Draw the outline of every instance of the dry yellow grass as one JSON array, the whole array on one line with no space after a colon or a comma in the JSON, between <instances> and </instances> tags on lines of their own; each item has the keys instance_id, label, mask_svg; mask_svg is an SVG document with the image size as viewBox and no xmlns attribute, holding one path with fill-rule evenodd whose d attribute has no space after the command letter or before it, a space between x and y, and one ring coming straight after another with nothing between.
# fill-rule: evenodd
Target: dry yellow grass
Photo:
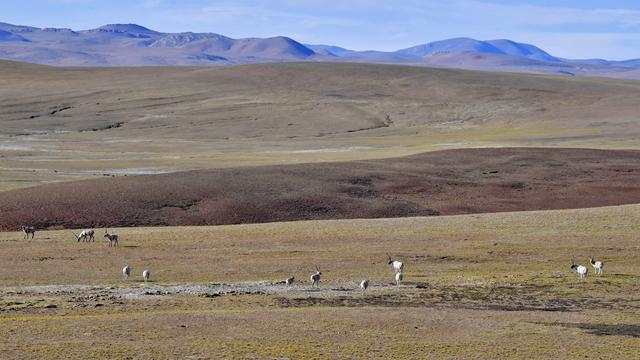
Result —
<instances>
[{"instance_id":1,"label":"dry yellow grass","mask_svg":"<svg viewBox=\"0 0 640 360\"><path fill-rule=\"evenodd\" d=\"M21 240L18 233L0 233L0 283L3 289L0 307L0 358L182 358L191 356L205 358L560 358L635 358L640 348L638 281L638 242L640 205L590 209L423 218L306 222L210 227L116 229L121 236L121 247L108 249L104 243L75 243L68 230L38 233L34 241ZM312 292L303 284L289 291L229 294L213 297L194 294L119 296L128 289L155 292L177 285L277 281L292 275L304 282L315 264L319 264L323 272L322 288L343 290ZM585 265L590 255L605 260L604 277L590 276L580 283L568 267L572 256ZM387 285L393 275L384 258L386 251L406 261L406 284L399 289ZM49 284L87 284L95 287L50 291L26 286ZM371 278L373 286L367 295L352 290L362 278ZM124 283L120 271L124 263L132 264L136 278ZM152 269L152 283L142 284L138 280L142 268Z\"/></svg>"},{"instance_id":2,"label":"dry yellow grass","mask_svg":"<svg viewBox=\"0 0 640 360\"><path fill-rule=\"evenodd\" d=\"M53 68L0 61L0 81L13 84L0 90L0 191L47 182L101 176L105 173L170 171L202 168L383 158L443 149L495 146L533 146L615 148L640 148L640 129L636 120L640 83L636 81L479 72L380 65L323 63L265 64L219 68Z\"/></svg>"}]
</instances>

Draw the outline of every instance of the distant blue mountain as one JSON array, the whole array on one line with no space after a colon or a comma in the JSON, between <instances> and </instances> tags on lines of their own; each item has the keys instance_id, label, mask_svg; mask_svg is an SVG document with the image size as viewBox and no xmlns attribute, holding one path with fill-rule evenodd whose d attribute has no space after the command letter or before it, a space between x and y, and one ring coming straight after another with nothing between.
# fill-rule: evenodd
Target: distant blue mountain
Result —
<instances>
[{"instance_id":1,"label":"distant blue mountain","mask_svg":"<svg viewBox=\"0 0 640 360\"><path fill-rule=\"evenodd\" d=\"M570 75L592 75L640 78L640 59L613 61L601 59L573 60L558 58L533 45L504 39L482 41L471 38L457 38L432 42L391 52L377 51L356 51L333 45L311 44L302 44L288 37L255 38L235 39L214 33L166 33L153 30L137 24L111 24L88 30L76 30L61 28L41 28L9 24L0 22L0 59L31 62L52 65L89 66L222 65L264 62L299 61L331 61L397 64L459 68L479 70L543 73Z\"/></svg>"},{"instance_id":2,"label":"distant blue mountain","mask_svg":"<svg viewBox=\"0 0 640 360\"><path fill-rule=\"evenodd\" d=\"M437 41L415 46L409 48L396 51L395 53L401 55L405 55L418 57L422 57L438 53L442 53L444 52L451 53L470 52L498 54L502 52L492 45L484 42L469 38L455 38L453 39Z\"/></svg>"},{"instance_id":3,"label":"distant blue mountain","mask_svg":"<svg viewBox=\"0 0 640 360\"><path fill-rule=\"evenodd\" d=\"M305 46L309 48L315 52L319 52L323 51L339 56L354 53L354 51L337 46L327 45L315 44L304 44Z\"/></svg>"},{"instance_id":4,"label":"distant blue mountain","mask_svg":"<svg viewBox=\"0 0 640 360\"><path fill-rule=\"evenodd\" d=\"M110 24L93 29L76 31L58 28L39 28L0 23L0 59L23 61L53 65L141 66L152 65L218 65L263 62L305 60L316 55L313 50L287 37L234 39L213 33L165 33L152 30L136 24Z\"/></svg>"},{"instance_id":5,"label":"distant blue mountain","mask_svg":"<svg viewBox=\"0 0 640 360\"><path fill-rule=\"evenodd\" d=\"M154 31L142 26L135 24L109 24L100 27L96 29L87 30L87 32L102 32L123 33L132 34L153 35L157 35L161 33Z\"/></svg>"},{"instance_id":6,"label":"distant blue mountain","mask_svg":"<svg viewBox=\"0 0 640 360\"><path fill-rule=\"evenodd\" d=\"M163 48L182 47L187 46L190 44L204 40L215 39L221 42L226 42L230 45L233 41L233 39L225 37L224 36L212 33L198 33L186 32L184 33L168 34L154 41L149 44L150 47L159 47Z\"/></svg>"},{"instance_id":7,"label":"distant blue mountain","mask_svg":"<svg viewBox=\"0 0 640 360\"><path fill-rule=\"evenodd\" d=\"M15 33L28 32L36 31L41 30L41 29L34 27L15 25L2 22L0 22L0 30L2 30Z\"/></svg>"},{"instance_id":8,"label":"distant blue mountain","mask_svg":"<svg viewBox=\"0 0 640 360\"><path fill-rule=\"evenodd\" d=\"M640 68L640 59L631 59L633 60L615 61L609 63L613 63L614 65L627 67Z\"/></svg>"},{"instance_id":9,"label":"distant blue mountain","mask_svg":"<svg viewBox=\"0 0 640 360\"><path fill-rule=\"evenodd\" d=\"M456 53L471 52L483 54L505 55L516 56L537 60L548 61L559 61L559 59L552 56L538 47L529 44L519 43L509 40L496 40L484 41L468 38L456 38L446 40L438 41L412 47L396 51L397 54L420 57L443 53Z\"/></svg>"},{"instance_id":10,"label":"distant blue mountain","mask_svg":"<svg viewBox=\"0 0 640 360\"><path fill-rule=\"evenodd\" d=\"M30 41L21 36L17 34L8 31L2 30L0 30L0 42L6 41L7 42L13 42L11 41L20 42L28 42Z\"/></svg>"},{"instance_id":11,"label":"distant blue mountain","mask_svg":"<svg viewBox=\"0 0 640 360\"><path fill-rule=\"evenodd\" d=\"M533 45L524 43L519 43L514 41L503 39L495 40L486 41L486 43L491 45L500 50L504 54L508 55L525 57L530 59L546 61L559 61L559 59L551 55L545 51Z\"/></svg>"}]
</instances>

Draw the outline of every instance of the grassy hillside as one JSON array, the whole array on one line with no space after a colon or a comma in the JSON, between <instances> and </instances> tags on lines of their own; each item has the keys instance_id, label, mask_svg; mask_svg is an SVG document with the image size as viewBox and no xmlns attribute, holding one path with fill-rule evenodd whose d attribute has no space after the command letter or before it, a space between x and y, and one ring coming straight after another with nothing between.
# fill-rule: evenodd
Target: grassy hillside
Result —
<instances>
[{"instance_id":1,"label":"grassy hillside","mask_svg":"<svg viewBox=\"0 0 640 360\"><path fill-rule=\"evenodd\" d=\"M177 170L394 157L440 149L497 146L525 146L623 148L640 148L640 126L636 120L640 83L622 80L542 76L361 64L311 63L264 64L219 68L55 68L10 62L0 62L0 81L12 85L0 88L0 189L10 189L46 182L88 178L107 174L168 172Z\"/></svg>"}]
</instances>

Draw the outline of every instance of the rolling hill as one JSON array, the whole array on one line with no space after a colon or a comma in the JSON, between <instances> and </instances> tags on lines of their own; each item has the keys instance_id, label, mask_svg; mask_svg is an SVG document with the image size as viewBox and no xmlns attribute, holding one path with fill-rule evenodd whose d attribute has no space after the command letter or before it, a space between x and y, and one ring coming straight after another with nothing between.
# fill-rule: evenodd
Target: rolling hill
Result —
<instances>
[{"instance_id":1,"label":"rolling hill","mask_svg":"<svg viewBox=\"0 0 640 360\"><path fill-rule=\"evenodd\" d=\"M317 62L255 64L225 67L79 67L69 68L0 61L0 82L12 85L0 88L0 190L116 174L146 174L199 169L387 158L453 148L500 147L586 147L610 149L640 149L640 126L637 120L637 100L640 95L640 83L628 80L501 73L388 65Z\"/></svg>"},{"instance_id":2,"label":"rolling hill","mask_svg":"<svg viewBox=\"0 0 640 360\"><path fill-rule=\"evenodd\" d=\"M635 203L640 202L640 152L573 149L506 148L453 150L426 153L408 157L378 160L205 170L165 174L107 178L49 185L0 193L0 229L11 230L27 223L40 228L54 227L77 228L82 227L162 225L210 225L271 222L315 219L382 218L589 207Z\"/></svg>"}]
</instances>

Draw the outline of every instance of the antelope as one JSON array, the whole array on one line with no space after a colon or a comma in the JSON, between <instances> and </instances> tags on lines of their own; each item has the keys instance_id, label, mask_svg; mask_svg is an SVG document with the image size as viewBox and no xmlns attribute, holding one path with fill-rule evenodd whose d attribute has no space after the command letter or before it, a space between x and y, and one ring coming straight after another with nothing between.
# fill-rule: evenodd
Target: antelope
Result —
<instances>
[{"instance_id":1,"label":"antelope","mask_svg":"<svg viewBox=\"0 0 640 360\"><path fill-rule=\"evenodd\" d=\"M360 288L362 289L363 293L366 291L369 286L369 280L367 279L360 281Z\"/></svg>"},{"instance_id":2,"label":"antelope","mask_svg":"<svg viewBox=\"0 0 640 360\"><path fill-rule=\"evenodd\" d=\"M146 283L149 279L150 275L150 271L148 270L144 270L142 274L144 280Z\"/></svg>"},{"instance_id":3,"label":"antelope","mask_svg":"<svg viewBox=\"0 0 640 360\"><path fill-rule=\"evenodd\" d=\"M29 234L31 234L31 239L33 239L35 235L35 232L36 230L34 226L22 226L21 229L24 233L25 234L23 238L23 239L27 239L29 238Z\"/></svg>"},{"instance_id":4,"label":"antelope","mask_svg":"<svg viewBox=\"0 0 640 360\"><path fill-rule=\"evenodd\" d=\"M403 271L404 265L401 261L395 260L393 260L391 256L388 254L387 253L388 260L388 264L393 266L394 269L396 273L400 273Z\"/></svg>"},{"instance_id":5,"label":"antelope","mask_svg":"<svg viewBox=\"0 0 640 360\"><path fill-rule=\"evenodd\" d=\"M402 281L404 276L403 275L401 272L399 272L395 274L395 275L396 286L399 286Z\"/></svg>"},{"instance_id":6,"label":"antelope","mask_svg":"<svg viewBox=\"0 0 640 360\"><path fill-rule=\"evenodd\" d=\"M95 241L94 236L95 233L94 230L82 230L79 235L78 235L73 232L72 233L79 243L81 241L79 240L88 241L90 240Z\"/></svg>"},{"instance_id":7,"label":"antelope","mask_svg":"<svg viewBox=\"0 0 640 360\"><path fill-rule=\"evenodd\" d=\"M589 261L593 268L594 268L596 276L597 275L602 275L603 269L603 262L601 261L596 261L592 258L590 258Z\"/></svg>"},{"instance_id":8,"label":"antelope","mask_svg":"<svg viewBox=\"0 0 640 360\"><path fill-rule=\"evenodd\" d=\"M290 277L285 280L286 287L287 285L288 287L293 285L295 278L296 277Z\"/></svg>"},{"instance_id":9,"label":"antelope","mask_svg":"<svg viewBox=\"0 0 640 360\"><path fill-rule=\"evenodd\" d=\"M581 265L575 263L575 258L572 258L572 262L571 269L575 270L578 275L579 279L583 280L586 278L588 271L588 270L585 266Z\"/></svg>"},{"instance_id":10,"label":"antelope","mask_svg":"<svg viewBox=\"0 0 640 360\"><path fill-rule=\"evenodd\" d=\"M122 270L123 275L125 280L127 280L129 277L131 273L131 267L127 264Z\"/></svg>"},{"instance_id":11,"label":"antelope","mask_svg":"<svg viewBox=\"0 0 640 360\"><path fill-rule=\"evenodd\" d=\"M105 231L104 238L106 238L109 247L116 246L118 245L118 235L114 233L112 234L108 233L107 229L105 227Z\"/></svg>"},{"instance_id":12,"label":"antelope","mask_svg":"<svg viewBox=\"0 0 640 360\"><path fill-rule=\"evenodd\" d=\"M322 272L321 274L319 267L316 264L316 271L315 273L311 275L310 279L312 283L312 287L319 287L319 284Z\"/></svg>"},{"instance_id":13,"label":"antelope","mask_svg":"<svg viewBox=\"0 0 640 360\"><path fill-rule=\"evenodd\" d=\"M90 230L83 230L80 234L80 236L84 236L87 240L87 241L92 240L90 241L95 241L94 234L95 236L95 231L92 229L88 229Z\"/></svg>"}]
</instances>

